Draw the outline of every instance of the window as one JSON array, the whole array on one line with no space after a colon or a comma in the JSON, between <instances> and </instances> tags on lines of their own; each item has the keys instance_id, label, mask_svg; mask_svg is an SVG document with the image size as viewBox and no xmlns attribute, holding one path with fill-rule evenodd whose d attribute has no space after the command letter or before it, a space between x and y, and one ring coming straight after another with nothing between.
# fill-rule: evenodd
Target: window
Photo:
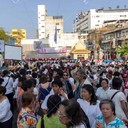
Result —
<instances>
[{"instance_id":1,"label":"window","mask_svg":"<svg viewBox=\"0 0 128 128\"><path fill-rule=\"evenodd\" d=\"M59 25L59 23L56 23L56 25Z\"/></svg>"}]
</instances>

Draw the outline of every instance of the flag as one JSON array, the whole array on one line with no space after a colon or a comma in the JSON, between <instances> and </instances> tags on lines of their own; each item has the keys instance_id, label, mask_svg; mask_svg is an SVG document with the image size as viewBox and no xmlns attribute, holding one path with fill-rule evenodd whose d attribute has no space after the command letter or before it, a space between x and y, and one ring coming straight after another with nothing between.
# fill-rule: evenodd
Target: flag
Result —
<instances>
[{"instance_id":1,"label":"flag","mask_svg":"<svg viewBox=\"0 0 128 128\"><path fill-rule=\"evenodd\" d=\"M54 37L54 41L57 45L57 26L55 26L55 30Z\"/></svg>"},{"instance_id":2,"label":"flag","mask_svg":"<svg viewBox=\"0 0 128 128\"><path fill-rule=\"evenodd\" d=\"M87 48L89 45L87 41L86 41L84 41L84 42Z\"/></svg>"},{"instance_id":3,"label":"flag","mask_svg":"<svg viewBox=\"0 0 128 128\"><path fill-rule=\"evenodd\" d=\"M96 44L95 40L94 42L93 40L92 45L95 46Z\"/></svg>"}]
</instances>

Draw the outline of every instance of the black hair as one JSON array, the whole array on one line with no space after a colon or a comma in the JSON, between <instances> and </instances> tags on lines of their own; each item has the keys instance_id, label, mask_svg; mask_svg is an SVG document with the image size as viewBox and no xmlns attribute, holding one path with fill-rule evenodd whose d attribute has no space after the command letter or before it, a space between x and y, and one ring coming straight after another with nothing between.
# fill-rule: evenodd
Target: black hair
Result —
<instances>
[{"instance_id":1,"label":"black hair","mask_svg":"<svg viewBox=\"0 0 128 128\"><path fill-rule=\"evenodd\" d=\"M106 81L108 85L109 82L108 79L104 78L103 79L102 77L101 82L104 81Z\"/></svg>"},{"instance_id":2,"label":"black hair","mask_svg":"<svg viewBox=\"0 0 128 128\"><path fill-rule=\"evenodd\" d=\"M112 88L115 89L120 90L120 89L122 85L122 80L119 78L113 78L112 83Z\"/></svg>"},{"instance_id":3,"label":"black hair","mask_svg":"<svg viewBox=\"0 0 128 128\"><path fill-rule=\"evenodd\" d=\"M105 99L101 101L99 105L101 111L101 109L103 104L110 104L110 106L112 110L114 113L114 115L116 115L115 110L115 105L113 101L108 99Z\"/></svg>"},{"instance_id":4,"label":"black hair","mask_svg":"<svg viewBox=\"0 0 128 128\"><path fill-rule=\"evenodd\" d=\"M89 84L84 84L82 88L82 89L86 89L89 93L90 95L91 93L91 97L90 104L96 105L97 101L97 97L95 93L94 88Z\"/></svg>"},{"instance_id":5,"label":"black hair","mask_svg":"<svg viewBox=\"0 0 128 128\"><path fill-rule=\"evenodd\" d=\"M0 86L4 81L4 79L2 78L0 78Z\"/></svg>"},{"instance_id":6,"label":"black hair","mask_svg":"<svg viewBox=\"0 0 128 128\"><path fill-rule=\"evenodd\" d=\"M66 115L70 121L69 122L67 125L68 128L71 127L76 126L80 124L81 124L84 119L84 113L78 102L74 99L69 99L71 100L65 100L61 102L61 106L62 104L64 106Z\"/></svg>"},{"instance_id":7,"label":"black hair","mask_svg":"<svg viewBox=\"0 0 128 128\"><path fill-rule=\"evenodd\" d=\"M63 87L63 84L61 80L60 79L56 79L52 82L52 86L55 85L60 86L58 87Z\"/></svg>"},{"instance_id":8,"label":"black hair","mask_svg":"<svg viewBox=\"0 0 128 128\"><path fill-rule=\"evenodd\" d=\"M28 80L23 81L22 88L24 91L28 91L26 90L30 88L35 86L34 85L33 81L30 79Z\"/></svg>"},{"instance_id":9,"label":"black hair","mask_svg":"<svg viewBox=\"0 0 128 128\"><path fill-rule=\"evenodd\" d=\"M48 110L47 117L51 117L51 115L56 113L58 109L61 102L61 100L60 96L56 95L51 95L48 99L47 104Z\"/></svg>"},{"instance_id":10,"label":"black hair","mask_svg":"<svg viewBox=\"0 0 128 128\"><path fill-rule=\"evenodd\" d=\"M116 71L115 70L114 75L115 77L119 77L120 76L120 72Z\"/></svg>"},{"instance_id":11,"label":"black hair","mask_svg":"<svg viewBox=\"0 0 128 128\"><path fill-rule=\"evenodd\" d=\"M6 88L0 85L0 94L1 94L5 95L6 91Z\"/></svg>"},{"instance_id":12,"label":"black hair","mask_svg":"<svg viewBox=\"0 0 128 128\"><path fill-rule=\"evenodd\" d=\"M9 73L9 71L8 70L4 70L3 73L3 77L7 76Z\"/></svg>"}]
</instances>

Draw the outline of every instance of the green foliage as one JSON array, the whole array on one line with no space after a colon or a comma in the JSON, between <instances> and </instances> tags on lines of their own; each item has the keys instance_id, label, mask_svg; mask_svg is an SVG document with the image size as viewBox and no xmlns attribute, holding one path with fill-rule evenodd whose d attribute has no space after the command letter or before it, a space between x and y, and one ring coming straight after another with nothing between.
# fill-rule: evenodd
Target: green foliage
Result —
<instances>
[{"instance_id":1,"label":"green foliage","mask_svg":"<svg viewBox=\"0 0 128 128\"><path fill-rule=\"evenodd\" d=\"M0 40L4 40L5 42L6 38L6 34L5 32L1 27L0 29Z\"/></svg>"},{"instance_id":2,"label":"green foliage","mask_svg":"<svg viewBox=\"0 0 128 128\"><path fill-rule=\"evenodd\" d=\"M128 45L123 45L122 47L118 47L116 51L117 51L117 54L120 54L122 56L128 56Z\"/></svg>"}]
</instances>

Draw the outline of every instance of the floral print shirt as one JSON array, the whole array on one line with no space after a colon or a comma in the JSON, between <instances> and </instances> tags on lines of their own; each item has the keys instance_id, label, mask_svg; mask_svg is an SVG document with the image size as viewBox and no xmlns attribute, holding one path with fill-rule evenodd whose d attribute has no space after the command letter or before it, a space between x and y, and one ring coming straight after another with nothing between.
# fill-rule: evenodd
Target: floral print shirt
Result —
<instances>
[{"instance_id":1,"label":"floral print shirt","mask_svg":"<svg viewBox=\"0 0 128 128\"><path fill-rule=\"evenodd\" d=\"M18 128L35 128L37 123L37 119L34 113L30 108L26 107L24 108L22 108L18 116L17 125Z\"/></svg>"},{"instance_id":2,"label":"floral print shirt","mask_svg":"<svg viewBox=\"0 0 128 128\"><path fill-rule=\"evenodd\" d=\"M103 124L104 128L127 128L124 123L123 121L116 117L115 118L114 120L107 124L105 123L103 115L102 116L98 116L97 119L97 121L101 122Z\"/></svg>"}]
</instances>

